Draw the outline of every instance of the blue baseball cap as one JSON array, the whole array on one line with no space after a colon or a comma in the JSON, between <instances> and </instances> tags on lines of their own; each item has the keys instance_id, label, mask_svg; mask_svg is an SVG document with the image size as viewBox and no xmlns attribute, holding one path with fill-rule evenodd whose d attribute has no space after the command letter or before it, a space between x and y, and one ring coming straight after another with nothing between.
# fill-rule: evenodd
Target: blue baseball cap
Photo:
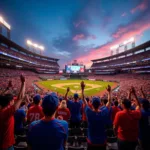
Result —
<instances>
[{"instance_id":1,"label":"blue baseball cap","mask_svg":"<svg viewBox=\"0 0 150 150\"><path fill-rule=\"evenodd\" d=\"M139 98L140 103L144 105L145 106L149 106L149 104L150 104L148 100L144 98Z\"/></svg>"},{"instance_id":2,"label":"blue baseball cap","mask_svg":"<svg viewBox=\"0 0 150 150\"><path fill-rule=\"evenodd\" d=\"M74 97L75 99L79 97L80 96L76 93L75 92Z\"/></svg>"},{"instance_id":3,"label":"blue baseball cap","mask_svg":"<svg viewBox=\"0 0 150 150\"><path fill-rule=\"evenodd\" d=\"M92 106L93 104L94 108L98 108L100 105L100 98L98 97L93 97L92 102Z\"/></svg>"},{"instance_id":4,"label":"blue baseball cap","mask_svg":"<svg viewBox=\"0 0 150 150\"><path fill-rule=\"evenodd\" d=\"M36 94L33 98L34 103L38 103L41 99L41 96L38 94Z\"/></svg>"},{"instance_id":5,"label":"blue baseball cap","mask_svg":"<svg viewBox=\"0 0 150 150\"><path fill-rule=\"evenodd\" d=\"M61 96L59 99L60 103L63 99Z\"/></svg>"},{"instance_id":6,"label":"blue baseball cap","mask_svg":"<svg viewBox=\"0 0 150 150\"><path fill-rule=\"evenodd\" d=\"M139 101L142 105L145 101L149 101L144 98L138 98Z\"/></svg>"},{"instance_id":7,"label":"blue baseball cap","mask_svg":"<svg viewBox=\"0 0 150 150\"><path fill-rule=\"evenodd\" d=\"M56 94L57 93L52 93L50 94L45 96L42 103L42 108L45 109L50 109L54 110L57 109L57 108L59 104L59 100Z\"/></svg>"}]
</instances>

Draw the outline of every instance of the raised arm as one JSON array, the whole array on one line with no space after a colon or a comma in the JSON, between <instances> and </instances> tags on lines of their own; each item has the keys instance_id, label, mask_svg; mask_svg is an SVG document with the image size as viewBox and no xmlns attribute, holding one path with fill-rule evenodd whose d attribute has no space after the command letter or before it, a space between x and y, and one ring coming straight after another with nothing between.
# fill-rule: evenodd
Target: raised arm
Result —
<instances>
[{"instance_id":1,"label":"raised arm","mask_svg":"<svg viewBox=\"0 0 150 150\"><path fill-rule=\"evenodd\" d=\"M86 100L85 99L84 93L85 85L83 80L81 83L81 94L83 95L81 95L83 103L86 105L88 105Z\"/></svg>"},{"instance_id":2,"label":"raised arm","mask_svg":"<svg viewBox=\"0 0 150 150\"><path fill-rule=\"evenodd\" d=\"M131 88L128 92L128 99L131 100L131 95L132 91Z\"/></svg>"},{"instance_id":3,"label":"raised arm","mask_svg":"<svg viewBox=\"0 0 150 150\"><path fill-rule=\"evenodd\" d=\"M136 110L141 108L141 106L137 96L136 91L134 87L131 87L131 89L132 93L135 98L137 106L136 105Z\"/></svg>"},{"instance_id":4,"label":"raised arm","mask_svg":"<svg viewBox=\"0 0 150 150\"><path fill-rule=\"evenodd\" d=\"M140 88L142 95L142 96L145 100L146 98L146 96L144 92L142 87Z\"/></svg>"},{"instance_id":5,"label":"raised arm","mask_svg":"<svg viewBox=\"0 0 150 150\"><path fill-rule=\"evenodd\" d=\"M108 87L106 89L108 93L108 101L106 105L106 107L110 108L111 104L111 94L112 90L111 92L111 86L109 84Z\"/></svg>"},{"instance_id":6,"label":"raised arm","mask_svg":"<svg viewBox=\"0 0 150 150\"><path fill-rule=\"evenodd\" d=\"M19 92L18 97L14 105L16 110L18 109L23 99L25 91L25 78L22 74L20 77L21 85L21 87Z\"/></svg>"},{"instance_id":7,"label":"raised arm","mask_svg":"<svg viewBox=\"0 0 150 150\"><path fill-rule=\"evenodd\" d=\"M69 86L66 91L65 98L66 102L68 100L67 97L70 90Z\"/></svg>"}]
</instances>

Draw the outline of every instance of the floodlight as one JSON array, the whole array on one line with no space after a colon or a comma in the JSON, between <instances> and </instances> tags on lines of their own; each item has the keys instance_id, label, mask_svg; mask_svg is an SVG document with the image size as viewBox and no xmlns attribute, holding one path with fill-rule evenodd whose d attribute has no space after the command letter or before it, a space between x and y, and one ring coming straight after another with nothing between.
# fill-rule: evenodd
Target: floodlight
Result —
<instances>
[{"instance_id":1,"label":"floodlight","mask_svg":"<svg viewBox=\"0 0 150 150\"><path fill-rule=\"evenodd\" d=\"M111 50L119 48L119 45L115 45L110 48Z\"/></svg>"},{"instance_id":2,"label":"floodlight","mask_svg":"<svg viewBox=\"0 0 150 150\"><path fill-rule=\"evenodd\" d=\"M27 43L28 45L32 45L32 42L29 40L27 40Z\"/></svg>"},{"instance_id":3,"label":"floodlight","mask_svg":"<svg viewBox=\"0 0 150 150\"><path fill-rule=\"evenodd\" d=\"M128 42L129 41L124 41L123 43L125 46Z\"/></svg>"},{"instance_id":4,"label":"floodlight","mask_svg":"<svg viewBox=\"0 0 150 150\"><path fill-rule=\"evenodd\" d=\"M11 26L4 20L2 16L0 16L0 21L4 26L10 30L11 28Z\"/></svg>"},{"instance_id":5,"label":"floodlight","mask_svg":"<svg viewBox=\"0 0 150 150\"><path fill-rule=\"evenodd\" d=\"M3 17L1 15L0 17L0 21L2 24L3 20Z\"/></svg>"},{"instance_id":6,"label":"floodlight","mask_svg":"<svg viewBox=\"0 0 150 150\"><path fill-rule=\"evenodd\" d=\"M43 50L44 50L44 47L43 46L39 46L40 49Z\"/></svg>"},{"instance_id":7,"label":"floodlight","mask_svg":"<svg viewBox=\"0 0 150 150\"><path fill-rule=\"evenodd\" d=\"M37 48L38 48L38 45L37 44L33 44L34 47Z\"/></svg>"},{"instance_id":8,"label":"floodlight","mask_svg":"<svg viewBox=\"0 0 150 150\"><path fill-rule=\"evenodd\" d=\"M135 40L133 36L131 39L130 37L130 42L133 42Z\"/></svg>"}]
</instances>

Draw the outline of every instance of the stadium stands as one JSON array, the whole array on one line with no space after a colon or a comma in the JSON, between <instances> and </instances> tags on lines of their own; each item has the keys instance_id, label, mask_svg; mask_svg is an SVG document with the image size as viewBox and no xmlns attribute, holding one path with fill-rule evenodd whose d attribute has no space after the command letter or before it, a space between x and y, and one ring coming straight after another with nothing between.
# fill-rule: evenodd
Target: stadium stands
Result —
<instances>
[{"instance_id":1,"label":"stadium stands","mask_svg":"<svg viewBox=\"0 0 150 150\"><path fill-rule=\"evenodd\" d=\"M92 60L93 64L92 63L91 70L92 70L94 74L109 74L126 73L130 72L139 73L149 73L150 71L150 41L147 42L141 45L126 51L109 57L107 57L100 59Z\"/></svg>"},{"instance_id":2,"label":"stadium stands","mask_svg":"<svg viewBox=\"0 0 150 150\"><path fill-rule=\"evenodd\" d=\"M116 150L124 144L128 146L126 149L133 147L143 148L143 150L150 150L149 140L150 130L149 122L150 112L149 102L150 100L150 74L146 74L150 72L150 42L145 43L128 51L102 59L94 60L91 69L93 73L89 75L89 79L109 81L115 81L118 83L118 87L113 91L109 85L101 97L88 97L84 96L84 90L85 86L83 82L81 82L82 98L76 93L71 96L66 96L69 92L69 88L64 96L38 88L35 84L35 81L51 79L59 79L58 71L59 71L58 59L51 58L34 53L23 48L11 41L0 35L0 94L0 149L6 149L14 147L15 150L27 150L29 146L33 149L39 150L50 149L56 150L60 149L73 150ZM32 109L37 112L32 112L30 117L34 120L31 124L26 120L26 116L29 116L28 112ZM126 115L126 119L121 118L123 122L123 126L118 120L122 113L128 113L131 115ZM123 140L120 137L120 129L130 134L122 134ZM61 105L62 100L66 101L65 107L59 109ZM62 121L64 116L69 114L67 121ZM44 113L44 118L39 118L39 113ZM55 113L59 110L58 115L56 120ZM141 142L137 144L138 137ZM133 133L136 137L131 137ZM117 139L119 143L117 146ZM112 119L112 114L114 118Z\"/></svg>"},{"instance_id":3,"label":"stadium stands","mask_svg":"<svg viewBox=\"0 0 150 150\"><path fill-rule=\"evenodd\" d=\"M55 74L59 72L59 70L58 59L52 58L45 56L40 55L36 53L29 51L21 47L15 43L11 41L4 37L5 36L0 35L0 44L1 42L0 51L0 64L1 66L18 68L22 68L35 71L35 72L40 73Z\"/></svg>"}]
</instances>

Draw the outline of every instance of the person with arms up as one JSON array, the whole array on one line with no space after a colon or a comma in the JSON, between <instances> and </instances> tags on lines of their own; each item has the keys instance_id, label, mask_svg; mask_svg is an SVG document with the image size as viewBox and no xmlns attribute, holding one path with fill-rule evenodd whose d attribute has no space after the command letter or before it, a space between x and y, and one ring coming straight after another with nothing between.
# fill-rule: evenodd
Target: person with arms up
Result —
<instances>
[{"instance_id":1,"label":"person with arms up","mask_svg":"<svg viewBox=\"0 0 150 150\"><path fill-rule=\"evenodd\" d=\"M137 97L136 92L134 88L135 87L131 87L129 95L133 94L136 100L136 110L131 110L131 101L128 99L124 99L122 102L122 106L123 110L118 112L115 117L113 124L114 124L114 130L117 136L118 140L118 149L121 150L135 150L135 149L137 145L139 130L139 121L141 117L140 106L140 104Z\"/></svg>"},{"instance_id":2,"label":"person with arms up","mask_svg":"<svg viewBox=\"0 0 150 150\"><path fill-rule=\"evenodd\" d=\"M57 110L59 104L59 100L56 94L55 93L51 93L51 94L45 96L42 102L42 105L44 116L41 120L35 121L30 124L28 135L28 141L29 149L34 150L64 150L64 147L67 140L68 134L68 124L66 121L62 120L55 119L55 114Z\"/></svg>"},{"instance_id":3,"label":"person with arms up","mask_svg":"<svg viewBox=\"0 0 150 150\"><path fill-rule=\"evenodd\" d=\"M88 150L106 150L106 146L107 138L105 128L107 124L108 111L102 110L100 110L100 98L96 97L93 97L92 100L92 109L89 107L87 102L84 97L84 91L85 85L83 81L81 83L82 95L82 99L84 103L86 106L84 111L85 111L87 117L88 129L88 134L87 138L88 146ZM111 87L108 85L107 89L108 93L108 101L106 105L109 109L111 102Z\"/></svg>"},{"instance_id":4,"label":"person with arms up","mask_svg":"<svg viewBox=\"0 0 150 150\"><path fill-rule=\"evenodd\" d=\"M69 86L67 89L67 91L65 95L65 100L67 101L67 105L69 109L71 114L70 123L70 127L73 128L79 128L81 124L81 116L82 118L81 112L82 108L82 104L79 100L79 97L77 93L74 94L74 100L68 100L67 96L70 90Z\"/></svg>"},{"instance_id":5,"label":"person with arms up","mask_svg":"<svg viewBox=\"0 0 150 150\"><path fill-rule=\"evenodd\" d=\"M9 104L9 102L13 99L13 95L11 99L10 100L10 95L9 98L7 93L5 96L5 91L6 93L9 89L10 84L8 84L7 90L5 90L1 96L0 94L0 149L3 150L13 150L13 144L15 143L14 134L14 116L15 112L19 107L23 99L25 91L25 78L22 74L20 77L21 85L21 87L19 92L18 97L14 104L12 105Z\"/></svg>"}]
</instances>

